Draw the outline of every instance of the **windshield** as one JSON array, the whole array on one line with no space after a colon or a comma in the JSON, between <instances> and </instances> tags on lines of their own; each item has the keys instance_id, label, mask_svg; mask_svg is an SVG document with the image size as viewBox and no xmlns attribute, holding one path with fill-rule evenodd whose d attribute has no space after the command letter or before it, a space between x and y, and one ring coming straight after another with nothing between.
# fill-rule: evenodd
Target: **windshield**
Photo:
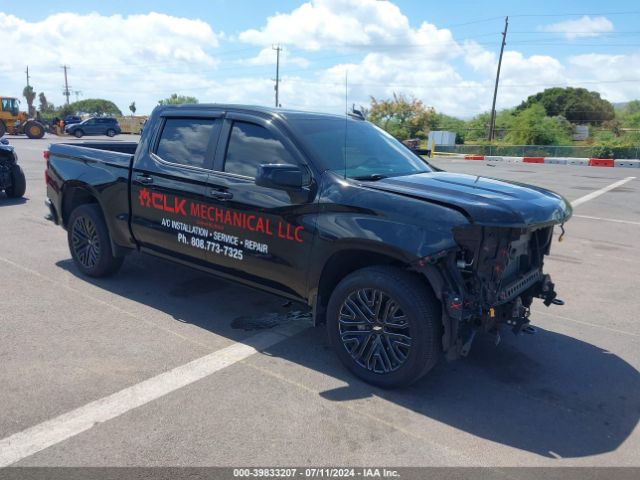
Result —
<instances>
[{"instance_id":1,"label":"windshield","mask_svg":"<svg viewBox=\"0 0 640 480\"><path fill-rule=\"evenodd\" d=\"M376 180L388 177L407 175L432 171L428 164L412 153L402 144L383 130L368 122L335 117L297 119L292 123L292 127L324 169L328 169L351 178L366 180Z\"/></svg>"}]
</instances>

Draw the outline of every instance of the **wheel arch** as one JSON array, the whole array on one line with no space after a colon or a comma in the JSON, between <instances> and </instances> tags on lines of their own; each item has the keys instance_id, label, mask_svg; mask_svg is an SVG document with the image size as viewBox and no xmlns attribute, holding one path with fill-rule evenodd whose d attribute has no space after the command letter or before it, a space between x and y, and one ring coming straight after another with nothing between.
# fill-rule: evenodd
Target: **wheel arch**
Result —
<instances>
[{"instance_id":1,"label":"wheel arch","mask_svg":"<svg viewBox=\"0 0 640 480\"><path fill-rule=\"evenodd\" d=\"M68 221L74 209L82 205L89 204L95 204L99 207L104 219L109 235L112 250L116 256L124 256L128 254L130 250L115 243L105 214L105 210L100 201L98 193L89 185L84 183L76 182L71 183L67 182L63 189L61 205L61 223L64 228L68 228Z\"/></svg>"},{"instance_id":2,"label":"wheel arch","mask_svg":"<svg viewBox=\"0 0 640 480\"><path fill-rule=\"evenodd\" d=\"M326 310L331 294L338 283L348 275L362 268L379 265L387 265L411 272L428 288L435 290L428 277L413 270L407 258L400 252L389 250L382 251L362 246L357 247L353 246L335 252L327 258L317 278L311 280L311 304L313 308L313 317L315 326L326 322Z\"/></svg>"},{"instance_id":3,"label":"wheel arch","mask_svg":"<svg viewBox=\"0 0 640 480\"><path fill-rule=\"evenodd\" d=\"M98 204L104 215L104 211L101 206L96 192L92 190L90 186L86 184L73 182L65 184L62 195L61 210L61 218L63 227L67 228L69 219L73 210L79 206L86 204Z\"/></svg>"}]
</instances>

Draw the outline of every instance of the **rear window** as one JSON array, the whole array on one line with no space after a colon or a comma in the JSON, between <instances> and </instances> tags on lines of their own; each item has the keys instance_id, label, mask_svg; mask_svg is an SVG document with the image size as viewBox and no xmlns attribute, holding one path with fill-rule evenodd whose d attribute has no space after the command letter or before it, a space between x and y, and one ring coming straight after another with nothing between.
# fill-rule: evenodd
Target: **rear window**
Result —
<instances>
[{"instance_id":1,"label":"rear window","mask_svg":"<svg viewBox=\"0 0 640 480\"><path fill-rule=\"evenodd\" d=\"M211 164L212 149L209 148L220 131L221 121L217 119L201 119L169 118L165 122L155 154L165 161L178 164L203 168L209 168Z\"/></svg>"}]
</instances>

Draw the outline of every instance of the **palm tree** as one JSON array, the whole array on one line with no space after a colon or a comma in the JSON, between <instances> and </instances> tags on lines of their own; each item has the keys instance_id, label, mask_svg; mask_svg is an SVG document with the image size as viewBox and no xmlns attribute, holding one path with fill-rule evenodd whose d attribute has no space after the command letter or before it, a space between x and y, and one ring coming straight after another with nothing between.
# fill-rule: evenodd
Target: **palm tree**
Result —
<instances>
[{"instance_id":1,"label":"palm tree","mask_svg":"<svg viewBox=\"0 0 640 480\"><path fill-rule=\"evenodd\" d=\"M26 98L28 107L28 115L32 118L35 114L35 108L33 107L33 103L35 99L36 95L36 93L33 88L33 87L29 85L23 88L23 96Z\"/></svg>"}]
</instances>

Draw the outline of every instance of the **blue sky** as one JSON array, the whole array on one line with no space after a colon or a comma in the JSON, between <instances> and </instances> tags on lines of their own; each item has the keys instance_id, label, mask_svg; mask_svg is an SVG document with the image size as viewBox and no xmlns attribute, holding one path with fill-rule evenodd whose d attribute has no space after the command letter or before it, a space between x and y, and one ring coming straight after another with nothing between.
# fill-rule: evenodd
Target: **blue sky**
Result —
<instances>
[{"instance_id":1,"label":"blue sky","mask_svg":"<svg viewBox=\"0 0 640 480\"><path fill-rule=\"evenodd\" d=\"M0 7L0 25L11 33L0 75L4 94L20 95L24 82L24 67L29 64L34 86L56 104L63 103L61 64L68 64L74 98L103 97L113 99L123 111L134 99L141 113L148 113L160 98L176 92L194 95L202 101L272 104L275 55L270 44L283 44L281 100L283 106L336 112L344 110L344 77L348 76L348 103L368 104L370 96L387 97L394 92L416 96L439 111L467 117L489 109L496 61L505 15L510 17L499 107L511 107L530 94L550 86L574 85L596 90L613 102L640 98L640 5L631 1L532 2L414 1L377 2L370 0L248 1L86 1L71 4L48 2L10 2Z\"/></svg>"}]
</instances>

